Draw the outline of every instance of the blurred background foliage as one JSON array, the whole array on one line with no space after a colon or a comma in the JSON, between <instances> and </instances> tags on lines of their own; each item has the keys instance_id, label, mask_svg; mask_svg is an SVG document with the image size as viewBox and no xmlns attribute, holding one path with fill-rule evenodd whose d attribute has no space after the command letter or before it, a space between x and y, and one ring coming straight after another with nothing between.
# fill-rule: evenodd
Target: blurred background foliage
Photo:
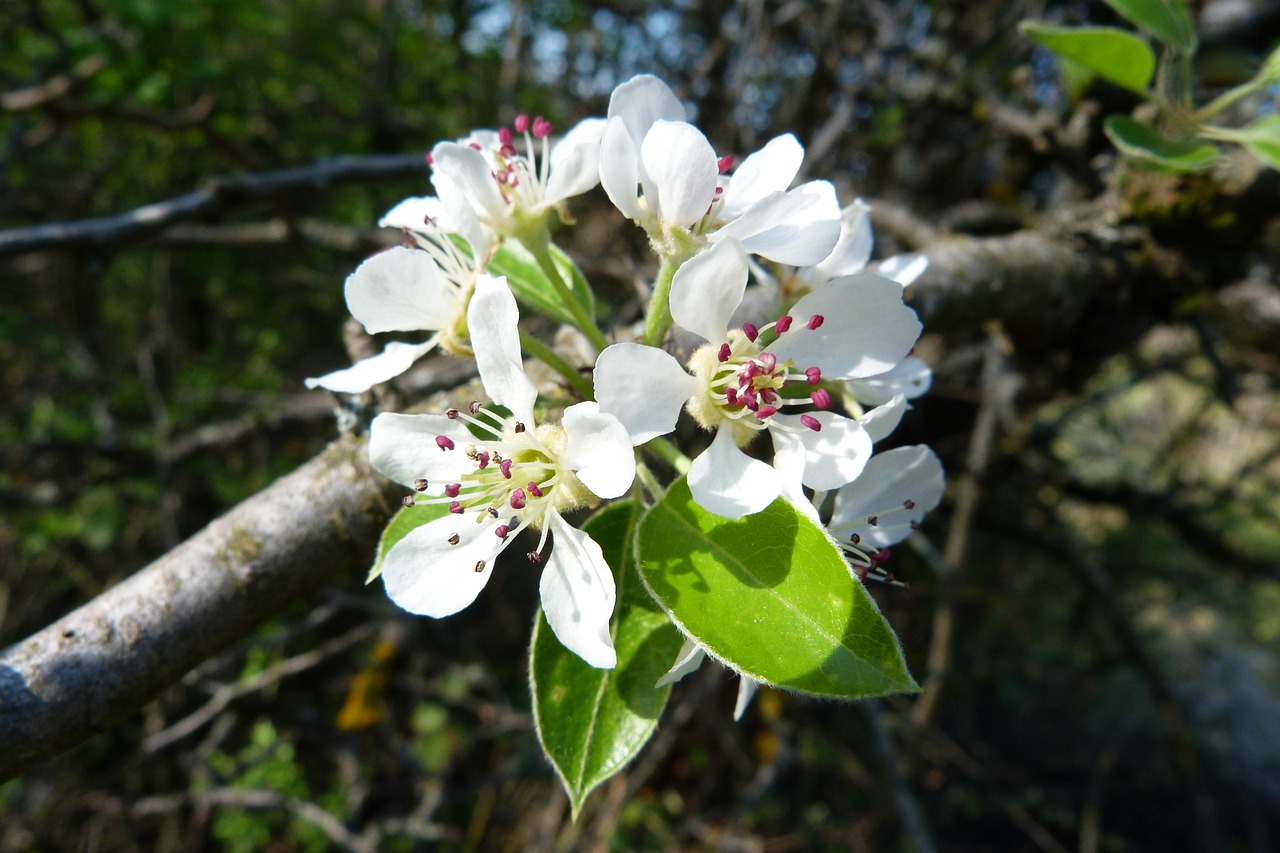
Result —
<instances>
[{"instance_id":1,"label":"blurred background foliage","mask_svg":"<svg viewBox=\"0 0 1280 853\"><path fill-rule=\"evenodd\" d=\"M122 727L0 788L0 850L1073 850L1270 850L1280 842L1280 507L1279 218L1250 240L1184 258L1186 288L1101 312L1084 326L1129 328L1126 347L1079 336L1041 348L1012 345L999 328L924 339L919 350L937 370L934 392L916 405L897 440L933 442L951 471L949 499L928 523L924 545L895 555L894 570L910 587L872 590L901 634L914 671L946 685L930 703L904 699L848 707L763 691L741 725L728 724L735 684L712 665L677 688L655 741L629 770L592 797L576 826L531 733L523 653L537 595L529 573L500 572L476 606L444 622L407 617L360 583L367 567L201 667ZM808 146L806 172L873 201L881 256L949 233L995 235L1044 224L1066 207L1103 195L1128 223L1152 225L1170 252L1188 232L1274 213L1221 202L1214 179L1159 179L1120 170L1099 132L1098 115L1132 106L1123 92L1100 86L1077 102L1062 94L1051 57L1016 36L1018 19L1114 23L1103 3L864 2L453 0L217 0L3 0L0 4L0 229L107 216L187 193L216 177L307 166L328 155L425 152L435 141L540 112L560 126L603 111L611 87L637 71L655 71L679 90L718 150L742 155L789 129ZM335 434L333 399L303 391L300 380L347 364L341 280L366 255L397 238L370 227L399 198L427 191L424 170L234 202L147 241L27 253L0 261L0 512L0 646L21 639L168 550L223 510L309 458ZM1278 38L1276 2L1197 2L1206 87L1236 83ZM596 195L576 206L575 249L622 319L634 310L635 237ZM1274 91L1238 108L1274 110Z\"/></svg>"}]
</instances>

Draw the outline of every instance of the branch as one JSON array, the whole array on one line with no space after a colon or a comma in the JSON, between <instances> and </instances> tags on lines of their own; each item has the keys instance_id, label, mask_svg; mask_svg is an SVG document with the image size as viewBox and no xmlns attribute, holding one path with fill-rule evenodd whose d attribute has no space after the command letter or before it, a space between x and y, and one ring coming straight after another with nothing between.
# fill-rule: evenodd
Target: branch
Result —
<instances>
[{"instance_id":1,"label":"branch","mask_svg":"<svg viewBox=\"0 0 1280 853\"><path fill-rule=\"evenodd\" d=\"M0 780L6 780L94 734L101 733L146 703L200 662L254 630L261 621L370 557L377 536L394 506L397 487L371 469L362 440L347 437L336 442L309 463L228 512L173 551L60 620L0 654Z\"/></svg>"},{"instance_id":2,"label":"branch","mask_svg":"<svg viewBox=\"0 0 1280 853\"><path fill-rule=\"evenodd\" d=\"M0 258L49 249L93 248L118 250L126 244L136 243L161 234L177 224L199 219L235 206L275 198L308 189L322 189L334 184L415 176L428 177L425 159L420 154L345 156L319 161L313 165L267 172L215 178L207 187L181 196L134 209L125 213L100 218L49 224L0 232Z\"/></svg>"}]
</instances>

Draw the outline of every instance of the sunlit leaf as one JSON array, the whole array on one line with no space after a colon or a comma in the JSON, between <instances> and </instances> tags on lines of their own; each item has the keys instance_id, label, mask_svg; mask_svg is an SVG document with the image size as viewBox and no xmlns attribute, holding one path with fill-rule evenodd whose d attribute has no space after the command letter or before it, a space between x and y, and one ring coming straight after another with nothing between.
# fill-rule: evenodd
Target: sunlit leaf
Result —
<instances>
[{"instance_id":1,"label":"sunlit leaf","mask_svg":"<svg viewBox=\"0 0 1280 853\"><path fill-rule=\"evenodd\" d=\"M734 521L713 514L696 505L685 480L680 479L642 521L637 545L641 576L663 609L713 656L757 680L793 690L830 697L855 698L918 690L907 669L898 640L859 581L854 578L841 552L818 525L781 498L763 511Z\"/></svg>"},{"instance_id":2,"label":"sunlit leaf","mask_svg":"<svg viewBox=\"0 0 1280 853\"><path fill-rule=\"evenodd\" d=\"M1201 171L1212 166L1220 153L1214 145L1199 141L1185 141L1171 139L1162 135L1153 127L1125 116L1114 115L1106 120L1104 129L1108 137L1121 152L1144 167L1155 171L1178 172L1190 172Z\"/></svg>"},{"instance_id":3,"label":"sunlit leaf","mask_svg":"<svg viewBox=\"0 0 1280 853\"><path fill-rule=\"evenodd\" d=\"M518 241L506 240L490 263L489 272L505 276L515 296L525 305L561 323L574 324L574 316L564 305L555 287L539 266L533 255ZM561 276L581 303L594 315L594 297L585 276L570 257L553 244L550 248L552 257Z\"/></svg>"},{"instance_id":4,"label":"sunlit leaf","mask_svg":"<svg viewBox=\"0 0 1280 853\"><path fill-rule=\"evenodd\" d=\"M621 770L649 739L668 698L670 687L654 687L676 656L683 641L678 631L646 592L635 571L633 542L641 511L635 503L617 503L594 515L583 527L600 546L615 574L619 600L611 625L619 665L611 671L591 667L559 643L541 612L535 625L531 650L530 671L535 723L540 742L561 779L576 816L585 798L593 789Z\"/></svg>"},{"instance_id":5,"label":"sunlit leaf","mask_svg":"<svg viewBox=\"0 0 1280 853\"><path fill-rule=\"evenodd\" d=\"M415 528L446 515L448 511L448 503L418 503L411 507L402 507L386 526L380 539L374 563L366 579L366 584L371 583L381 575L385 558L390 549Z\"/></svg>"},{"instance_id":6,"label":"sunlit leaf","mask_svg":"<svg viewBox=\"0 0 1280 853\"><path fill-rule=\"evenodd\" d=\"M1018 26L1025 35L1058 55L1119 86L1141 94L1146 93L1156 67L1155 54L1145 40L1124 30L1108 27L1067 27L1034 21L1025 21Z\"/></svg>"},{"instance_id":7,"label":"sunlit leaf","mask_svg":"<svg viewBox=\"0 0 1280 853\"><path fill-rule=\"evenodd\" d=\"M1193 54L1199 45L1193 23L1185 0L1106 0L1107 4L1123 17L1163 43Z\"/></svg>"}]
</instances>

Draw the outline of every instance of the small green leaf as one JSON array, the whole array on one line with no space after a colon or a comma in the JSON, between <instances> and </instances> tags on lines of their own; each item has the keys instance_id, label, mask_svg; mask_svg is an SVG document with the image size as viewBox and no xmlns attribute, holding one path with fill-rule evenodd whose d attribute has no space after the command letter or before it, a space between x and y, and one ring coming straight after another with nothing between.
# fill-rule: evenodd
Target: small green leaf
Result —
<instances>
[{"instance_id":1,"label":"small green leaf","mask_svg":"<svg viewBox=\"0 0 1280 853\"><path fill-rule=\"evenodd\" d=\"M1198 40L1185 0L1106 0L1109 6L1123 17L1161 42L1190 54L1195 52L1198 46Z\"/></svg>"},{"instance_id":2,"label":"small green leaf","mask_svg":"<svg viewBox=\"0 0 1280 853\"><path fill-rule=\"evenodd\" d=\"M818 525L781 498L760 513L731 521L702 509L694 501L685 479L678 480L641 523L637 544L642 580L673 620L717 658L757 680L796 691L839 698L858 698L919 690L906 668L898 640L865 590L853 576L840 550Z\"/></svg>"},{"instance_id":3,"label":"small green leaf","mask_svg":"<svg viewBox=\"0 0 1280 853\"><path fill-rule=\"evenodd\" d=\"M1203 142L1174 140L1163 136L1153 127L1125 116L1114 115L1105 120L1104 128L1106 135L1123 154L1133 159L1145 168L1155 171L1182 173L1200 171L1211 167L1218 157L1219 151L1214 145Z\"/></svg>"},{"instance_id":4,"label":"small green leaf","mask_svg":"<svg viewBox=\"0 0 1280 853\"><path fill-rule=\"evenodd\" d=\"M371 583L381 575L385 558L390 549L415 528L442 517L448 513L448 503L418 503L411 507L403 507L393 517L384 530L379 543L374 563L366 579L366 584Z\"/></svg>"},{"instance_id":5,"label":"small green leaf","mask_svg":"<svg viewBox=\"0 0 1280 853\"><path fill-rule=\"evenodd\" d=\"M612 632L619 663L614 670L594 669L560 644L540 611L533 633L530 664L534 717L540 743L563 782L575 819L587 795L628 763L652 735L670 692L670 687L655 688L656 681L669 669L683 643L679 632L646 592L635 571L633 542L641 511L635 503L627 502L612 504L588 520L583 528L598 543L616 576L618 604L612 620Z\"/></svg>"},{"instance_id":6,"label":"small green leaf","mask_svg":"<svg viewBox=\"0 0 1280 853\"><path fill-rule=\"evenodd\" d=\"M505 240L489 264L489 272L506 277L513 293L525 305L561 323L574 324L574 317L563 304L555 287L542 270L534 257L522 244L515 240ZM594 297L585 276L570 257L553 244L549 251L563 279L580 301L594 316Z\"/></svg>"},{"instance_id":7,"label":"small green leaf","mask_svg":"<svg viewBox=\"0 0 1280 853\"><path fill-rule=\"evenodd\" d=\"M1062 57L1117 85L1140 94L1146 94L1156 67L1155 55L1146 41L1124 30L1110 27L1066 27L1035 21L1024 21L1018 27L1028 37Z\"/></svg>"},{"instance_id":8,"label":"small green leaf","mask_svg":"<svg viewBox=\"0 0 1280 853\"><path fill-rule=\"evenodd\" d=\"M1241 141L1244 147L1273 169L1280 170L1280 114L1273 114L1255 121L1242 129Z\"/></svg>"}]
</instances>

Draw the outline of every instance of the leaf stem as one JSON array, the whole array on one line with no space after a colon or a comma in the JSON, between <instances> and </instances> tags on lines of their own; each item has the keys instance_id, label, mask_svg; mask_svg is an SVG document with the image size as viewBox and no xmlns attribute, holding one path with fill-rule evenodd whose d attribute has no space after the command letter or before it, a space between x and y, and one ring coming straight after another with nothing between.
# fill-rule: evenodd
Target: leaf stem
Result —
<instances>
[{"instance_id":1,"label":"leaf stem","mask_svg":"<svg viewBox=\"0 0 1280 853\"><path fill-rule=\"evenodd\" d=\"M594 388L584 375L569 362L540 340L528 332L521 330L519 336L522 348L530 355L538 359L561 375L565 380L587 400L594 400Z\"/></svg>"}]
</instances>

